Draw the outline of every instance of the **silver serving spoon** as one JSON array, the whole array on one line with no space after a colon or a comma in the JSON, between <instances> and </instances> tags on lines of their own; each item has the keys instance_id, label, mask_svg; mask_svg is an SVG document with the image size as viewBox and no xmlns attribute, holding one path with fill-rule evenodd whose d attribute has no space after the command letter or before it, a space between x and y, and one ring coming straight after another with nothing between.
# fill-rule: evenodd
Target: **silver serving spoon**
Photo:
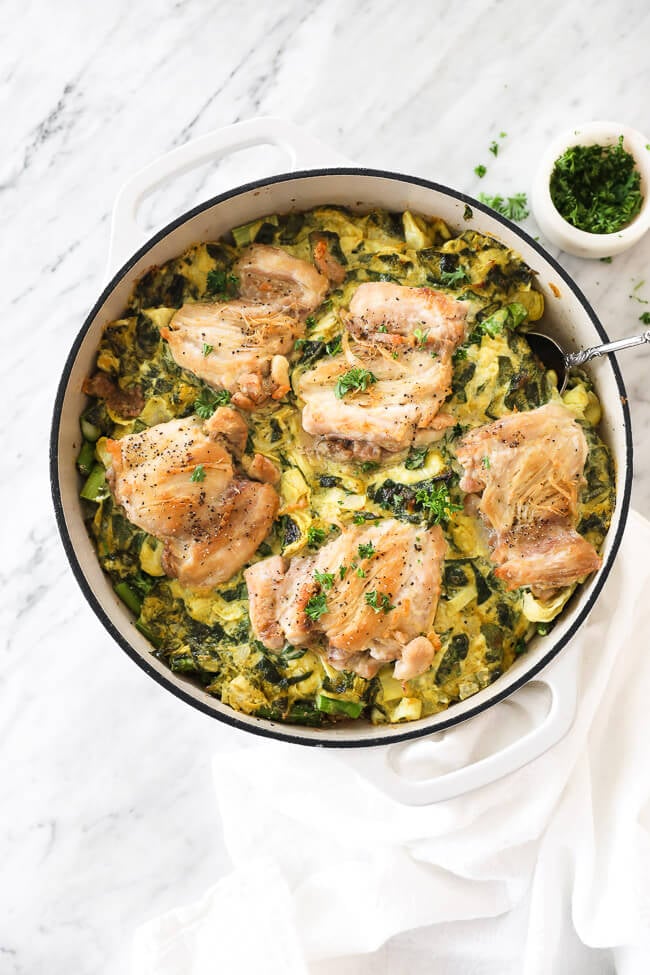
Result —
<instances>
[{"instance_id":1,"label":"silver serving spoon","mask_svg":"<svg viewBox=\"0 0 650 975\"><path fill-rule=\"evenodd\" d=\"M584 364L593 358L650 342L650 329L641 334L571 353L565 353L559 344L547 335L540 333L530 332L524 333L526 338L535 354L547 368L552 369L556 372L558 379L558 389L561 394L565 389L570 369Z\"/></svg>"}]
</instances>

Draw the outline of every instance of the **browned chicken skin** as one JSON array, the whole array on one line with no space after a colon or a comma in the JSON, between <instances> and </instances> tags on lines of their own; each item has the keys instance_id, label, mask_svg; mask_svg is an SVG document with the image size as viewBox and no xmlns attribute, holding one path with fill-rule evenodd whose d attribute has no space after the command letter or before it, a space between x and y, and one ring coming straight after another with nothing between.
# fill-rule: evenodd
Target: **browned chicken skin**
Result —
<instances>
[{"instance_id":1,"label":"browned chicken skin","mask_svg":"<svg viewBox=\"0 0 650 975\"><path fill-rule=\"evenodd\" d=\"M388 519L375 525L346 529L337 539L321 547L316 555L285 560L278 555L258 562L245 571L253 631L269 650L280 651L285 643L319 649L337 670L352 670L364 677L372 677L384 662L396 661L394 675L403 681L427 671L440 644L432 629L440 591L441 566L446 545L440 527L427 529ZM322 613L313 613L313 607L321 605Z\"/></svg>"},{"instance_id":2,"label":"browned chicken skin","mask_svg":"<svg viewBox=\"0 0 650 975\"><path fill-rule=\"evenodd\" d=\"M245 300L267 302L278 310L294 315L308 315L318 307L324 299L328 289L328 281L311 263L292 256L282 249L262 244L254 244L243 252L234 269L239 278L241 298Z\"/></svg>"},{"instance_id":3,"label":"browned chicken skin","mask_svg":"<svg viewBox=\"0 0 650 975\"><path fill-rule=\"evenodd\" d=\"M304 317L322 302L328 287L328 281L308 262L295 258L278 248L255 244L244 252L235 268L240 280L240 298L229 302L207 301L187 303L175 313L168 326L160 331L177 363L216 389L224 389L231 393L233 403L242 409L253 410L271 398L280 400L290 390L287 358L296 340L304 335Z\"/></svg>"},{"instance_id":4,"label":"browned chicken skin","mask_svg":"<svg viewBox=\"0 0 650 975\"><path fill-rule=\"evenodd\" d=\"M352 455L357 457L369 449L380 456L382 451L392 453L436 440L454 420L440 411L451 390L452 370L451 355L465 335L466 304L427 288L415 288L383 283L363 283L354 293L345 320L347 328L360 340L353 345L344 340L344 354L323 360L301 377L298 390L305 403L301 421L306 432L334 445L334 450L342 441ZM361 369L372 374L373 379L363 390L340 393L336 381L353 369Z\"/></svg>"},{"instance_id":5,"label":"browned chicken skin","mask_svg":"<svg viewBox=\"0 0 650 975\"><path fill-rule=\"evenodd\" d=\"M182 584L198 589L210 588L232 577L251 557L269 532L278 509L279 499L274 489L267 483L253 482L237 474L232 457L240 458L246 443L247 428L241 417L230 408L220 408L205 423L193 417L166 422L118 440L108 440L106 445L113 461L107 475L115 497L131 522L165 542L163 566L169 575L177 577Z\"/></svg>"},{"instance_id":6,"label":"browned chicken skin","mask_svg":"<svg viewBox=\"0 0 650 975\"><path fill-rule=\"evenodd\" d=\"M578 508L578 494L583 482L583 471L588 449L584 433L570 412L563 405L552 403L528 412L511 414L491 424L474 430L465 436L456 454L465 470L460 489L469 492L483 492L477 508L491 531L492 558L500 566L495 572L511 589L530 585L535 595L548 595L558 588L572 584L600 567L602 561L593 547L575 531Z\"/></svg>"}]
</instances>

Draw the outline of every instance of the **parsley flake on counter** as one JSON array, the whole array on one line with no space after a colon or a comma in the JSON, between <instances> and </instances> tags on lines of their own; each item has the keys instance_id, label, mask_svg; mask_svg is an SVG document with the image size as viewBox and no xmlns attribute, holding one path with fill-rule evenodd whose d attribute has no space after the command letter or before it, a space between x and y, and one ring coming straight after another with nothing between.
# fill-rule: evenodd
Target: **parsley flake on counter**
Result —
<instances>
[{"instance_id":1,"label":"parsley flake on counter","mask_svg":"<svg viewBox=\"0 0 650 975\"><path fill-rule=\"evenodd\" d=\"M623 148L623 135L619 135L616 145L578 145L568 148L555 162L549 185L552 202L561 216L569 223L578 229L591 233L603 234L614 233L630 223L640 211L643 203L639 173L633 156Z\"/></svg>"},{"instance_id":2,"label":"parsley flake on counter","mask_svg":"<svg viewBox=\"0 0 650 975\"><path fill-rule=\"evenodd\" d=\"M198 464L195 468L191 475L190 480L195 483L204 481L206 477L206 473L203 464Z\"/></svg>"},{"instance_id":3,"label":"parsley flake on counter","mask_svg":"<svg viewBox=\"0 0 650 975\"><path fill-rule=\"evenodd\" d=\"M478 199L502 215L514 221L520 221L528 217L529 213L527 198L526 193L519 193L505 199L499 195L491 196L487 194L481 193Z\"/></svg>"},{"instance_id":4,"label":"parsley flake on counter","mask_svg":"<svg viewBox=\"0 0 650 975\"><path fill-rule=\"evenodd\" d=\"M474 172L478 177L482 179L486 174L487 170L485 166L480 164L474 168Z\"/></svg>"},{"instance_id":5,"label":"parsley flake on counter","mask_svg":"<svg viewBox=\"0 0 650 975\"><path fill-rule=\"evenodd\" d=\"M489 147L489 151L496 157L498 154L499 150L499 146L497 142L496 141L492 141Z\"/></svg>"},{"instance_id":6,"label":"parsley flake on counter","mask_svg":"<svg viewBox=\"0 0 650 975\"><path fill-rule=\"evenodd\" d=\"M309 617L311 620L316 621L327 612L327 598L324 592L320 592L309 599L305 606L305 615Z\"/></svg>"},{"instance_id":7,"label":"parsley flake on counter","mask_svg":"<svg viewBox=\"0 0 650 975\"><path fill-rule=\"evenodd\" d=\"M645 324L650 325L650 312L643 312L639 317L640 321Z\"/></svg>"},{"instance_id":8,"label":"parsley flake on counter","mask_svg":"<svg viewBox=\"0 0 650 975\"><path fill-rule=\"evenodd\" d=\"M367 390L368 386L377 382L377 378L371 371L358 367L352 369L340 376L335 385L335 397L341 399L348 393L363 391Z\"/></svg>"},{"instance_id":9,"label":"parsley flake on counter","mask_svg":"<svg viewBox=\"0 0 650 975\"><path fill-rule=\"evenodd\" d=\"M607 256L609 257L605 257L599 258L600 262L604 263L611 264L613 259L611 256Z\"/></svg>"}]
</instances>

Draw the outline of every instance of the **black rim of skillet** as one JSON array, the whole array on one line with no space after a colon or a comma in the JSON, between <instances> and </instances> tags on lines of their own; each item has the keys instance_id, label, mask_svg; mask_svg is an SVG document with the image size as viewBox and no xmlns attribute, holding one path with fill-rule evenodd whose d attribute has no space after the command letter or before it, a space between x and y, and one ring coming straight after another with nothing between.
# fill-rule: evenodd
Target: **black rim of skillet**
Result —
<instances>
[{"instance_id":1,"label":"black rim of skillet","mask_svg":"<svg viewBox=\"0 0 650 975\"><path fill-rule=\"evenodd\" d=\"M327 730L313 738L302 737L298 730L300 726L284 725L262 719L251 725L240 719L236 711L221 712L177 686L166 674L159 673L122 635L113 624L85 577L67 529L59 484L58 440L63 403L71 371L81 344L102 305L116 286L152 247L188 220L220 203L253 190L277 183L307 178L344 175L374 177L412 184L439 192L486 214L520 237L548 263L578 299L603 341L610 341L587 298L559 263L525 232L487 206L464 194L432 181L388 171L354 167L295 171L251 182L218 195L186 212L168 224L143 244L117 272L106 286L88 315L73 344L65 365L55 399L50 444L50 480L56 519L65 551L74 575L87 601L107 631L128 655L152 678L179 698L201 711L233 727L261 736L301 745L340 748L360 748L393 744L426 736L467 720L510 695L528 682L554 659L570 641L589 614L605 583L619 549L628 515L631 495L633 446L630 415L623 379L615 357L609 356L620 396L625 427L626 469L620 519L607 560L599 572L594 588L572 625L562 638L550 646L548 652L513 683L461 715L453 715L453 705L448 716L433 729L426 727L407 730L397 735L344 740L328 737Z\"/></svg>"}]
</instances>

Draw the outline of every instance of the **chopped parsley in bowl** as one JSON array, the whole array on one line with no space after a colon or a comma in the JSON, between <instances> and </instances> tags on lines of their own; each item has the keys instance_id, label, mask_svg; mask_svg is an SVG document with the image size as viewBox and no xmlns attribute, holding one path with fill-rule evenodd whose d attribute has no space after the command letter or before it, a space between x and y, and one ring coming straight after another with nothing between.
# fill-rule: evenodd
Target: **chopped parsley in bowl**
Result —
<instances>
[{"instance_id":1,"label":"chopped parsley in bowl","mask_svg":"<svg viewBox=\"0 0 650 975\"><path fill-rule=\"evenodd\" d=\"M592 122L571 130L553 141L542 157L532 189L531 202L536 221L545 239L567 252L581 257L598 258L615 256L639 241L650 226L650 142L642 133L621 124L612 122Z\"/></svg>"},{"instance_id":2,"label":"chopped parsley in bowl","mask_svg":"<svg viewBox=\"0 0 650 975\"><path fill-rule=\"evenodd\" d=\"M560 215L574 227L590 233L605 234L615 233L630 223L641 211L644 199L641 190L641 177L633 155L623 147L624 137L620 135L615 145L575 145L570 147L556 160L550 179L550 190L551 198Z\"/></svg>"}]
</instances>

